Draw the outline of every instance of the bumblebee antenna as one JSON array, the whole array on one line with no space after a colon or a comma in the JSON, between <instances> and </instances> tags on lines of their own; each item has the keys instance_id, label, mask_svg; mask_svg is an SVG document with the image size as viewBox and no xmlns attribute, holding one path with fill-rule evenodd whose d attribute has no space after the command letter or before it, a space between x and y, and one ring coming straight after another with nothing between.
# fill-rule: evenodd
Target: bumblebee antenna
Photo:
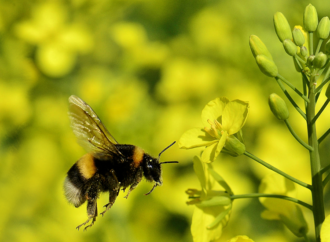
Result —
<instances>
[{"instance_id":1,"label":"bumblebee antenna","mask_svg":"<svg viewBox=\"0 0 330 242\"><path fill-rule=\"evenodd\" d=\"M147 193L144 195L149 195L155 188L156 187L159 185L156 183L155 184L151 190Z\"/></svg>"},{"instance_id":2,"label":"bumblebee antenna","mask_svg":"<svg viewBox=\"0 0 330 242\"><path fill-rule=\"evenodd\" d=\"M168 161L159 163L160 164L173 163L180 163L177 161Z\"/></svg>"},{"instance_id":3,"label":"bumblebee antenna","mask_svg":"<svg viewBox=\"0 0 330 242\"><path fill-rule=\"evenodd\" d=\"M158 157L158 161L159 161L161 154L165 151L176 143L176 141L175 141L167 147L162 151L159 153ZM163 163L164 163L164 162L163 161Z\"/></svg>"}]
</instances>

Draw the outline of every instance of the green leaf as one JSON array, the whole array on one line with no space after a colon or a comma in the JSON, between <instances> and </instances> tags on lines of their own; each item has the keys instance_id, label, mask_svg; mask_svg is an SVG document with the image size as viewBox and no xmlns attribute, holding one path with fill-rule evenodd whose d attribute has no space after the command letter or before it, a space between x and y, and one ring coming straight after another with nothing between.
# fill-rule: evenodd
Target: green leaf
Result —
<instances>
[{"instance_id":1,"label":"green leaf","mask_svg":"<svg viewBox=\"0 0 330 242\"><path fill-rule=\"evenodd\" d=\"M228 132L228 135L234 134L238 132L244 125L246 121L248 114L248 110L249 106L248 102L246 102L239 100L233 100L227 104L223 112L222 124L222 128Z\"/></svg>"},{"instance_id":2,"label":"green leaf","mask_svg":"<svg viewBox=\"0 0 330 242\"><path fill-rule=\"evenodd\" d=\"M202 112L201 116L204 127L209 127L210 124L207 121L208 119L212 121L213 122L214 120L218 120L221 115L222 117L222 115L224 108L229 101L227 98L223 97L221 98L217 98L211 101L206 105L202 111Z\"/></svg>"},{"instance_id":3,"label":"green leaf","mask_svg":"<svg viewBox=\"0 0 330 242\"><path fill-rule=\"evenodd\" d=\"M209 146L219 141L215 139L215 138L209 135L205 130L198 128L194 128L187 131L181 136L179 141L178 144L179 148L184 149L189 149L198 147Z\"/></svg>"}]
</instances>

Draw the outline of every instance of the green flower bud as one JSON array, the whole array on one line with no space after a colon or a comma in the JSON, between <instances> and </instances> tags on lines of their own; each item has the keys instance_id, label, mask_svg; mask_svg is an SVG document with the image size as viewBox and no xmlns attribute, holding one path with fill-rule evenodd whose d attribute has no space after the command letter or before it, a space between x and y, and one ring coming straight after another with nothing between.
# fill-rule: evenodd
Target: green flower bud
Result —
<instances>
[{"instance_id":1,"label":"green flower bud","mask_svg":"<svg viewBox=\"0 0 330 242\"><path fill-rule=\"evenodd\" d=\"M324 50L326 54L330 54L330 40L328 40L325 45Z\"/></svg>"},{"instance_id":2,"label":"green flower bud","mask_svg":"<svg viewBox=\"0 0 330 242\"><path fill-rule=\"evenodd\" d=\"M230 151L234 153L234 156L238 156L244 154L245 150L245 145L238 140L235 136L231 135L227 138L225 145L226 148Z\"/></svg>"},{"instance_id":3,"label":"green flower bud","mask_svg":"<svg viewBox=\"0 0 330 242\"><path fill-rule=\"evenodd\" d=\"M309 68L305 66L303 69L303 72L306 74L310 74L310 68Z\"/></svg>"},{"instance_id":4,"label":"green flower bud","mask_svg":"<svg viewBox=\"0 0 330 242\"><path fill-rule=\"evenodd\" d=\"M287 39L283 41L283 45L285 50L287 54L291 56L295 56L297 52L297 46L289 39Z\"/></svg>"},{"instance_id":5,"label":"green flower bud","mask_svg":"<svg viewBox=\"0 0 330 242\"><path fill-rule=\"evenodd\" d=\"M270 59L271 60L273 60L272 56L263 42L255 35L251 35L249 41L250 46L253 56L256 58L257 55L264 55Z\"/></svg>"},{"instance_id":6,"label":"green flower bud","mask_svg":"<svg viewBox=\"0 0 330 242\"><path fill-rule=\"evenodd\" d=\"M323 52L319 52L315 57L313 63L314 67L317 68L321 68L326 64L327 58L327 54L326 56Z\"/></svg>"},{"instance_id":7,"label":"green flower bud","mask_svg":"<svg viewBox=\"0 0 330 242\"><path fill-rule=\"evenodd\" d=\"M299 66L295 60L295 57L293 57L293 60L295 68L297 72L301 72L301 70Z\"/></svg>"},{"instance_id":8,"label":"green flower bud","mask_svg":"<svg viewBox=\"0 0 330 242\"><path fill-rule=\"evenodd\" d=\"M296 28L294 28L293 33L292 31L293 37L294 42L297 46L302 47L305 42L305 38L301 30L302 29Z\"/></svg>"},{"instance_id":9,"label":"green flower bud","mask_svg":"<svg viewBox=\"0 0 330 242\"><path fill-rule=\"evenodd\" d=\"M303 57L307 57L308 53L308 51L306 47L304 46L303 45L300 49L300 53Z\"/></svg>"},{"instance_id":10,"label":"green flower bud","mask_svg":"<svg viewBox=\"0 0 330 242\"><path fill-rule=\"evenodd\" d=\"M289 112L286 104L284 100L276 94L274 93L269 96L269 105L271 110L276 117L280 120L285 120L289 118Z\"/></svg>"},{"instance_id":11,"label":"green flower bud","mask_svg":"<svg viewBox=\"0 0 330 242\"><path fill-rule=\"evenodd\" d=\"M286 39L292 39L292 35L291 28L287 20L284 15L280 12L278 12L274 14L274 18L273 19L276 33L281 42L282 42Z\"/></svg>"},{"instance_id":12,"label":"green flower bud","mask_svg":"<svg viewBox=\"0 0 330 242\"><path fill-rule=\"evenodd\" d=\"M315 57L316 56L312 55L308 57L307 60L307 65L311 66L312 64L313 66L313 62L315 58Z\"/></svg>"},{"instance_id":13,"label":"green flower bud","mask_svg":"<svg viewBox=\"0 0 330 242\"><path fill-rule=\"evenodd\" d=\"M312 4L309 4L305 9L305 11L303 17L304 27L306 31L311 32L315 31L317 29L318 23L318 17L317 12L315 8Z\"/></svg>"},{"instance_id":14,"label":"green flower bud","mask_svg":"<svg viewBox=\"0 0 330 242\"><path fill-rule=\"evenodd\" d=\"M260 55L256 56L256 61L260 69L264 74L268 76L273 77L277 76L278 72L278 69L275 63L264 55Z\"/></svg>"},{"instance_id":15,"label":"green flower bud","mask_svg":"<svg viewBox=\"0 0 330 242\"><path fill-rule=\"evenodd\" d=\"M328 99L330 99L330 83L328 86L325 94Z\"/></svg>"},{"instance_id":16,"label":"green flower bud","mask_svg":"<svg viewBox=\"0 0 330 242\"><path fill-rule=\"evenodd\" d=\"M317 29L317 32L320 39L327 39L329 35L330 29L330 21L328 17L323 17L320 22Z\"/></svg>"}]
</instances>

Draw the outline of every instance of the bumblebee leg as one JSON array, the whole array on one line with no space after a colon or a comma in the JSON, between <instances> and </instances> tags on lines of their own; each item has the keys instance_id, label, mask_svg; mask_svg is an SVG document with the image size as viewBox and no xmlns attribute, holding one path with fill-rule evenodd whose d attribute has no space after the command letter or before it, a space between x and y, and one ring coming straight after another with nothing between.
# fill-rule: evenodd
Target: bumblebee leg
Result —
<instances>
[{"instance_id":1,"label":"bumblebee leg","mask_svg":"<svg viewBox=\"0 0 330 242\"><path fill-rule=\"evenodd\" d=\"M142 179L142 175L141 177L138 178L140 179L138 179L131 185L129 190L124 198L126 198L127 199L129 195L136 187Z\"/></svg>"},{"instance_id":2,"label":"bumblebee leg","mask_svg":"<svg viewBox=\"0 0 330 242\"><path fill-rule=\"evenodd\" d=\"M111 208L115 201L120 191L120 183L117 178L113 169L110 172L111 178L113 179L109 180L110 187L113 187L112 191L109 191L109 203L105 205L106 209L101 213L102 215L102 217L105 213L107 211Z\"/></svg>"},{"instance_id":3,"label":"bumblebee leg","mask_svg":"<svg viewBox=\"0 0 330 242\"><path fill-rule=\"evenodd\" d=\"M96 176L91 179L90 179L88 188L86 190L85 195L87 199L87 208L88 220L82 224L76 227L79 230L80 227L88 223L92 220L92 222L87 226L83 229L85 230L90 227L95 223L97 215L98 215L97 208L97 201L99 190L99 183L97 182L98 178L98 176Z\"/></svg>"},{"instance_id":4,"label":"bumblebee leg","mask_svg":"<svg viewBox=\"0 0 330 242\"><path fill-rule=\"evenodd\" d=\"M83 226L88 223L92 220L91 224L90 224L83 229L85 230L93 225L96 220L97 214L97 200L96 198L94 199L90 199L88 200L87 209L88 216L89 218L83 223L76 227L77 230L79 230L81 226Z\"/></svg>"}]
</instances>

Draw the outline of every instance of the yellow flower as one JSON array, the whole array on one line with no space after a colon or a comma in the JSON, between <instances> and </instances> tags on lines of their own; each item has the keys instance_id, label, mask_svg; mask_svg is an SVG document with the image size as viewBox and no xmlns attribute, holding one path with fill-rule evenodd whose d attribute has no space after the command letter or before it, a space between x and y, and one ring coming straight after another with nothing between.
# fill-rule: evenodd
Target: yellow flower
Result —
<instances>
[{"instance_id":1,"label":"yellow flower","mask_svg":"<svg viewBox=\"0 0 330 242\"><path fill-rule=\"evenodd\" d=\"M228 222L232 206L232 202L230 196L232 192L230 188L220 175L219 175L213 170L211 165L201 162L200 158L196 156L194 159L194 170L201 184L202 190L192 189L188 189L186 192L191 200L186 203L190 205L196 205L193 215L191 229L194 242L199 242L212 241L221 237L222 229ZM223 190L216 190L217 187Z\"/></svg>"},{"instance_id":2,"label":"yellow flower","mask_svg":"<svg viewBox=\"0 0 330 242\"><path fill-rule=\"evenodd\" d=\"M213 162L222 150L227 153L235 156L243 154L245 151L245 146L240 132L246 121L248 114L249 103L239 100L229 101L226 97L217 98L209 102L202 111L202 121L204 125L204 129L198 128L191 129L185 132L181 137L178 143L180 148L189 149L199 147L206 147L201 156L202 161L207 162Z\"/></svg>"},{"instance_id":3,"label":"yellow flower","mask_svg":"<svg viewBox=\"0 0 330 242\"><path fill-rule=\"evenodd\" d=\"M274 198L266 198L264 197L259 199L263 206L266 207L266 210L262 212L261 216L265 219L272 220L280 220L293 233L298 237L302 237L306 235L308 231L308 226L303 214L299 206L292 202ZM296 193L295 186L293 182L281 176L274 174L265 177L262 181L259 187L259 193L268 194L274 194L287 196L291 197L295 197Z\"/></svg>"}]
</instances>

